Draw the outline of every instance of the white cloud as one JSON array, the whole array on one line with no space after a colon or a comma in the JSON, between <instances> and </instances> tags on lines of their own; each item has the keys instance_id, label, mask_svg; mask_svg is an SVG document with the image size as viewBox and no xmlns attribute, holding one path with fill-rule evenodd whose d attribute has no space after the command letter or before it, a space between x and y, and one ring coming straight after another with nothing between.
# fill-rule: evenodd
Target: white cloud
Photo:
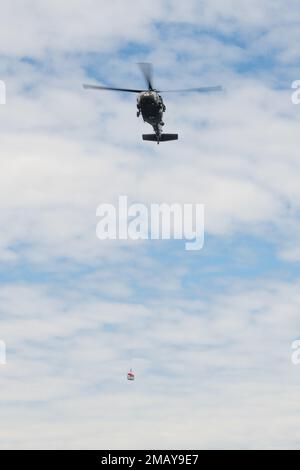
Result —
<instances>
[{"instance_id":1,"label":"white cloud","mask_svg":"<svg viewBox=\"0 0 300 470\"><path fill-rule=\"evenodd\" d=\"M7 106L8 121L5 126L2 141L2 171L1 175L2 225L6 228L2 234L3 256L8 256L6 248L20 241L27 244L33 258L39 255L38 251L51 243L57 252L51 252L51 256L61 256L63 252L74 257L92 255L101 248L94 235L96 224L95 210L100 202L115 202L120 194L127 194L133 200L149 202L196 202L206 204L206 234L235 233L248 224L262 233L270 222L279 232L286 217L286 206L298 207L298 189L297 180L299 171L297 159L298 133L294 109L285 93L269 90L266 86L253 82L240 83L238 88L218 97L179 97L177 103L171 99L168 108L169 129L179 130L180 140L175 147L162 146L153 150L136 141L142 131L134 113L134 100L126 102L116 95L87 94L80 89L69 92L66 88L69 78L57 85L49 83L47 88L32 97L20 94L15 107ZM15 126L19 127L21 132L16 135ZM119 145L123 141L126 146L122 149Z\"/></svg>"},{"instance_id":2,"label":"white cloud","mask_svg":"<svg viewBox=\"0 0 300 470\"><path fill-rule=\"evenodd\" d=\"M7 342L7 366L0 368L2 405L1 448L114 448L297 447L299 408L296 393L299 383L299 370L290 363L290 344L299 334L299 280L277 281L281 273L274 272L269 283L259 278L248 283L233 281L230 272L224 274L223 294L207 288L181 252L151 244L100 243L96 237L96 208L100 202L114 202L121 193L138 202L194 202L206 204L206 233L220 238L252 234L275 243L277 252L286 260L299 260L297 240L299 203L298 108L290 104L290 90L280 90L273 69L262 66L257 78L248 63L269 53L276 64L285 63L286 77L295 72L296 42L297 3L232 1L224 2L137 2L129 8L122 2L52 2L14 1L3 5L0 38L0 76L7 84L7 105L1 107L0 254L4 274L0 292L0 338ZM115 85L142 85L134 61L151 59L157 67L156 83L162 88L223 83L226 92L217 96L166 96L166 130L178 131L180 139L175 145L147 146L140 137L146 126L135 117L135 96L86 92L80 86L85 81L105 80ZM144 54L139 50L128 57L119 55L119 48L136 41L150 50ZM131 363L138 372L135 384L126 383L126 372ZM219 268L217 258L203 268L204 275ZM204 262L201 256L195 262L200 270ZM242 259L250 263L251 248ZM237 66L242 64L248 71L240 72ZM20 62L20 56L35 59Z\"/></svg>"},{"instance_id":3,"label":"white cloud","mask_svg":"<svg viewBox=\"0 0 300 470\"><path fill-rule=\"evenodd\" d=\"M147 307L134 304L111 304L92 298L77 290L66 300L43 288L8 286L0 290L0 305L2 316L0 327L1 335L7 341L8 365L1 368L1 399L6 403L3 420L2 434L7 440L1 447L41 448L137 448L149 447L166 448L261 448L296 447L299 436L297 428L298 403L296 399L296 391L299 384L299 371L290 361L292 340L299 336L299 281L291 283L252 283L229 288L226 292L204 302L178 301L150 302ZM138 373L135 384L126 384L126 370L131 364ZM142 435L137 431L141 421L143 425ZM131 434L124 432L130 423ZM81 425L78 433L78 421Z\"/></svg>"}]
</instances>

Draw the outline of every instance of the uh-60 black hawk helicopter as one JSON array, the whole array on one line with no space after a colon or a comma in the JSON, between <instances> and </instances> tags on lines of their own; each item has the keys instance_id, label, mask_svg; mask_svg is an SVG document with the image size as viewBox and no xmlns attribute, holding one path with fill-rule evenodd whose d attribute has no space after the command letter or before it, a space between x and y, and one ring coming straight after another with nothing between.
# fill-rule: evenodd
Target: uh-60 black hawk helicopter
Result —
<instances>
[{"instance_id":1,"label":"uh-60 black hawk helicopter","mask_svg":"<svg viewBox=\"0 0 300 470\"><path fill-rule=\"evenodd\" d=\"M149 63L140 63L139 65L146 81L149 90L120 88L83 84L84 89L107 90L136 93L139 94L137 101L137 118L142 114L143 120L153 126L154 134L143 134L142 137L144 141L156 141L158 145L161 142L174 140L178 140L178 134L162 133L162 127L164 126L163 117L163 113L167 110L160 93L171 92L183 93L188 92L200 92L202 93L219 91L223 90L221 86L205 87L176 90L170 90L160 91L153 88L152 71L152 65Z\"/></svg>"}]
</instances>

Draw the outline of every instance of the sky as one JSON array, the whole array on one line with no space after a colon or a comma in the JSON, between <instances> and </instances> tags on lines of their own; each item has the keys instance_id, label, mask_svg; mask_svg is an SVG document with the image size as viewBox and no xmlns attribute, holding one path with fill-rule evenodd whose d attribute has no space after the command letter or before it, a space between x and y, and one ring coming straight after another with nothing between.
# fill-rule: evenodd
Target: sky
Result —
<instances>
[{"instance_id":1,"label":"sky","mask_svg":"<svg viewBox=\"0 0 300 470\"><path fill-rule=\"evenodd\" d=\"M0 105L1 136L0 211L0 340L6 342L6 365L0 365L0 449L298 449L300 367L291 363L292 342L300 338L300 187L299 132L300 106L291 103L292 81L300 79L299 32L300 11L298 1L268 0L197 0L109 1L10 0L1 4L0 55L0 79L6 83L6 105ZM197 203L205 205L205 243L202 251L185 251L181 240L101 241L96 237L96 210L100 203L115 203L120 195L127 195L130 201L144 203ZM192 94L164 95L166 132L179 132L179 141L155 145L140 138L151 129L136 117L136 95L84 91L82 82L137 88L145 86L136 62L153 62L155 85L160 89L222 85L225 91L214 95ZM136 374L135 382L126 381L126 372L132 367Z\"/></svg>"}]
</instances>

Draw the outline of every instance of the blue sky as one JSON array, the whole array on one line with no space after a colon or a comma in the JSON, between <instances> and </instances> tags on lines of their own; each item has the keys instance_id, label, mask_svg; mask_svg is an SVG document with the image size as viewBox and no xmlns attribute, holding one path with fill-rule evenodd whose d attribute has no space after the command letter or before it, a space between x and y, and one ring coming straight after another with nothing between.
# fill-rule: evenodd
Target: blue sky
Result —
<instances>
[{"instance_id":1,"label":"blue sky","mask_svg":"<svg viewBox=\"0 0 300 470\"><path fill-rule=\"evenodd\" d=\"M300 411L297 395L300 370L291 364L291 342L300 335L299 300L300 169L298 148L300 107L291 104L291 83L299 77L298 34L299 14L297 2L269 1L185 1L138 1L129 11L122 2L43 2L14 0L2 8L6 26L0 31L0 79L7 83L7 104L0 107L1 141L0 337L7 344L7 364L0 367L0 448L297 448L299 440L298 419ZM101 202L115 202L119 195L128 195L129 201L206 204L205 245L201 252L186 252L183 241L101 242L96 238L96 209ZM179 142L156 146L142 142L141 134L150 130L136 115L135 96L84 91L81 83L92 82L115 86L141 87L144 82L135 63L148 60L154 64L155 82L159 88L223 85L224 93L217 95L166 95L166 132L179 132ZM131 366L136 372L136 382L127 384L126 373Z\"/></svg>"}]
</instances>

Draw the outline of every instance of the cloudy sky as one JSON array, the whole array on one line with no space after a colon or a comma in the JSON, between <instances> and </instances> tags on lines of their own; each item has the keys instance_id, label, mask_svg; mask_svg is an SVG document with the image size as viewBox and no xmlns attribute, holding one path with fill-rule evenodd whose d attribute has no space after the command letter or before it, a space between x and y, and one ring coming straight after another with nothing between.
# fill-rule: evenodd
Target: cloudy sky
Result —
<instances>
[{"instance_id":1,"label":"cloudy sky","mask_svg":"<svg viewBox=\"0 0 300 470\"><path fill-rule=\"evenodd\" d=\"M95 0L10 0L1 3L0 56L0 79L6 82L7 104L0 106L1 131L0 216L0 339L6 343L8 364L0 366L0 448L102 449L171 448L299 448L299 404L300 368L291 363L291 343L300 336L300 174L299 141L300 106L291 104L291 83L299 78L300 9L297 0L185 0L134 0L130 2ZM186 252L183 241L99 241L96 236L96 209L101 202L116 202L119 195L127 195L131 202L205 203L205 245L201 252ZM215 95L166 95L166 132L179 132L179 141L157 146L141 140L141 134L151 129L136 117L135 96L83 91L82 82L138 88L145 86L136 62L151 61L155 67L155 82L159 88L222 85L225 92ZM128 382L125 375L131 366L136 372L136 382Z\"/></svg>"}]
</instances>

